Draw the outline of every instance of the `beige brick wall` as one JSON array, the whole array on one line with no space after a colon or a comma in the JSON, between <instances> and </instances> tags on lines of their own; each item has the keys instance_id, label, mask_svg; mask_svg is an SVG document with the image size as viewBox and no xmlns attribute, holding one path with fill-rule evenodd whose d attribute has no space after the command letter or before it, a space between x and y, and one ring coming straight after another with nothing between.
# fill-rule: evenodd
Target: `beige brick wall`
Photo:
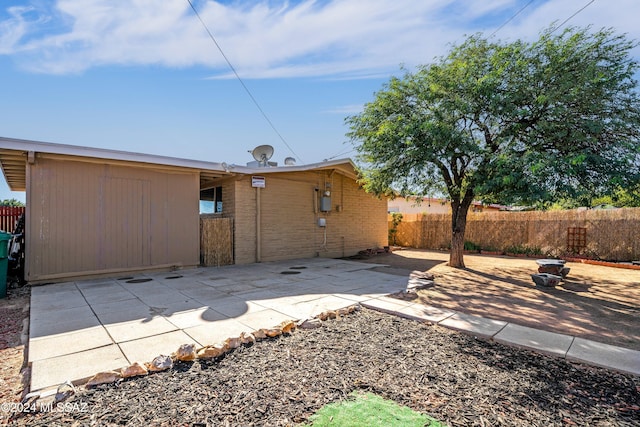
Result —
<instances>
[{"instance_id":1,"label":"beige brick wall","mask_svg":"<svg viewBox=\"0 0 640 427\"><path fill-rule=\"evenodd\" d=\"M355 181L336 172L324 171L265 174L266 187L260 190L261 261L266 261L310 257L338 257L354 255L359 251L368 248L385 246L387 242L387 202L376 198L364 192ZM235 262L239 264L256 262L256 189L251 187L251 177L247 176L235 182ZM331 191L331 212L320 212L320 196L326 190ZM318 218L326 219L326 227L318 227Z\"/></svg>"}]
</instances>

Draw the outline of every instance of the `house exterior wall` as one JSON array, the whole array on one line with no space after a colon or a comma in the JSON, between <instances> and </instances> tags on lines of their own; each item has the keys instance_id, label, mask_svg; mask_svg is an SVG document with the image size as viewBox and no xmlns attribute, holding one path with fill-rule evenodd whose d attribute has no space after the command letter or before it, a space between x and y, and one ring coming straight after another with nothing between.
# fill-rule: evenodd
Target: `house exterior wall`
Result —
<instances>
[{"instance_id":1,"label":"house exterior wall","mask_svg":"<svg viewBox=\"0 0 640 427\"><path fill-rule=\"evenodd\" d=\"M309 257L338 257L354 255L362 249L387 246L387 203L364 192L353 179L332 171L310 171L306 172L278 173L265 174L265 188L259 189L251 187L251 176L244 177L235 182L235 264ZM320 196L326 190L331 191L331 212L320 212ZM326 219L326 227L318 227L319 218ZM257 219L258 211L258 190L259 194L259 228ZM260 244L260 260L257 249L258 240Z\"/></svg>"},{"instance_id":2,"label":"house exterior wall","mask_svg":"<svg viewBox=\"0 0 640 427\"><path fill-rule=\"evenodd\" d=\"M25 279L33 283L65 278L86 277L142 270L168 268L172 266L196 266L199 261L199 173L178 169L155 169L142 165L109 164L102 161L80 161L70 157L38 155L34 163L28 165L27 180L27 230Z\"/></svg>"}]
</instances>

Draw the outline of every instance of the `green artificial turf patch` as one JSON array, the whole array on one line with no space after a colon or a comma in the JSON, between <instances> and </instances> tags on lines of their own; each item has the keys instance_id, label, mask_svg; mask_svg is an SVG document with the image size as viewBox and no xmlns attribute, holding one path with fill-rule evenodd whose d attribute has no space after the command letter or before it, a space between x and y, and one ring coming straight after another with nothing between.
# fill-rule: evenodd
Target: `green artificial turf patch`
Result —
<instances>
[{"instance_id":1,"label":"green artificial turf patch","mask_svg":"<svg viewBox=\"0 0 640 427\"><path fill-rule=\"evenodd\" d=\"M334 426L347 427L351 426L356 427L366 426L375 427L385 427L389 426L400 427L421 427L425 426L436 427L444 427L442 423L426 415L416 412L405 406L401 406L392 401L384 399L372 393L365 393L353 392L351 400L329 404L322 408L308 420L312 423L304 425L314 427Z\"/></svg>"}]
</instances>

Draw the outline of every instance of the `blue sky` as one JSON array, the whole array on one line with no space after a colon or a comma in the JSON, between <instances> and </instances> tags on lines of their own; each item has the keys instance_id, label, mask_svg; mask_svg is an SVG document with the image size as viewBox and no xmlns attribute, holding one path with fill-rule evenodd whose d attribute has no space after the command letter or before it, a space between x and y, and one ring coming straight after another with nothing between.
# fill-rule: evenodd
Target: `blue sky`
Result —
<instances>
[{"instance_id":1,"label":"blue sky","mask_svg":"<svg viewBox=\"0 0 640 427\"><path fill-rule=\"evenodd\" d=\"M285 157L294 156L301 164L354 155L345 135L344 117L358 113L391 76L400 73L400 64L409 69L446 53L452 43L462 42L466 35L481 32L490 36L530 0L406 0L228 1L192 0L201 17L256 100L287 143L270 127L236 78L186 0L29 0L0 2L0 136L240 164L253 160L247 151L261 143L275 146L274 160L282 162ZM502 40L535 39L540 31L554 22L560 23L588 4L589 0L535 0L493 36ZM640 0L596 0L570 20L567 25L609 27L640 41ZM15 197L24 201L24 193L10 193L2 176L0 180L0 199Z\"/></svg>"}]
</instances>

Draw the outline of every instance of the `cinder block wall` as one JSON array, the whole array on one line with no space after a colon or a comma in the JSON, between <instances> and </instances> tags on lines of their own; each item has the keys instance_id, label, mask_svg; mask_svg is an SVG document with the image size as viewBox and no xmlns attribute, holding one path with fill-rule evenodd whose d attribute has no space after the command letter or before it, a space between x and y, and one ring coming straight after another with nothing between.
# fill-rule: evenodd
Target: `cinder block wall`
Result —
<instances>
[{"instance_id":1,"label":"cinder block wall","mask_svg":"<svg viewBox=\"0 0 640 427\"><path fill-rule=\"evenodd\" d=\"M336 172L326 171L265 174L266 187L260 190L260 229L261 261L267 261L311 257L340 257L353 255L362 249L387 246L387 202L373 197L362 190L354 180ZM256 220L257 204L257 189L251 187L251 176L235 181L235 262L239 264L256 262L257 226ZM320 212L320 199L325 191L331 191L331 211ZM321 218L325 219L327 227L320 227L317 222Z\"/></svg>"}]
</instances>

